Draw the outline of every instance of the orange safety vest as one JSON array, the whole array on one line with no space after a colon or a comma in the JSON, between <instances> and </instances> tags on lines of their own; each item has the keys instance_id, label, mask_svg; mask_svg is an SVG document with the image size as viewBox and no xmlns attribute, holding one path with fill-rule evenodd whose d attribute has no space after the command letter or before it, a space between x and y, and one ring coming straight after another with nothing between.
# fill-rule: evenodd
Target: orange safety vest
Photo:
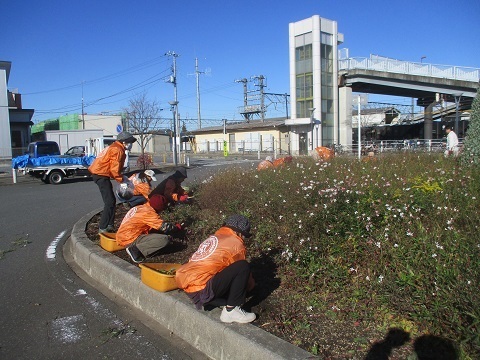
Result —
<instances>
[{"instance_id":1,"label":"orange safety vest","mask_svg":"<svg viewBox=\"0 0 480 360\"><path fill-rule=\"evenodd\" d=\"M238 236L232 229L226 227L222 227L207 239L201 243L198 249L192 256L188 262L177 269L175 278L178 287L189 293L199 291L205 288L207 282L215 275L233 263L240 260L245 260L246 254L246 250L242 238Z\"/></svg>"},{"instance_id":2,"label":"orange safety vest","mask_svg":"<svg viewBox=\"0 0 480 360\"><path fill-rule=\"evenodd\" d=\"M267 160L264 160L260 162L257 167L257 170L262 170L270 168L273 168L274 166L272 162Z\"/></svg>"},{"instance_id":3,"label":"orange safety vest","mask_svg":"<svg viewBox=\"0 0 480 360\"><path fill-rule=\"evenodd\" d=\"M134 191L133 195L143 195L148 201L148 196L152 190L151 186L148 182L144 182L142 181L138 178L138 174L134 174L128 179L133 183L134 187Z\"/></svg>"},{"instance_id":4,"label":"orange safety vest","mask_svg":"<svg viewBox=\"0 0 480 360\"><path fill-rule=\"evenodd\" d=\"M91 174L113 178L120 183L122 182L122 177L121 172L123 168L126 156L125 153L125 148L121 142L116 141L104 149L103 149L93 162L88 169Z\"/></svg>"}]
</instances>

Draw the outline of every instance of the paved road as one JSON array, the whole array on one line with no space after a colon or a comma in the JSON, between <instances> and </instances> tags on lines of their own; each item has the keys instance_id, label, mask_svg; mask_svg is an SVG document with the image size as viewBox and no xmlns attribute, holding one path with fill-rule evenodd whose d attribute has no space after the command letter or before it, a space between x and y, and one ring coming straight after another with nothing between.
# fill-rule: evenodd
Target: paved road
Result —
<instances>
[{"instance_id":1,"label":"paved road","mask_svg":"<svg viewBox=\"0 0 480 360\"><path fill-rule=\"evenodd\" d=\"M62 255L62 246L75 222L87 213L102 206L97 187L90 181L79 181L58 185L46 185L38 180L21 179L16 185L0 185L2 203L0 214L0 309L0 359L115 359L126 357L141 359L202 359L202 355L192 350L188 345L164 332L164 337L160 336L162 329L151 330L140 322L141 316L122 304L115 304L74 273L66 263Z\"/></svg>"},{"instance_id":2,"label":"paved road","mask_svg":"<svg viewBox=\"0 0 480 360\"><path fill-rule=\"evenodd\" d=\"M0 209L0 303L1 307L0 324L0 359L68 359L72 358L107 359L117 359L125 356L146 359L204 359L204 357L178 338L172 336L164 329L152 325L143 316L118 300L104 296L105 290L95 284L78 269L74 272L62 253L62 245L68 237L74 223L84 215L103 206L97 187L90 180L74 179L60 185L48 185L35 178L19 177L17 184L12 184L12 178L5 172L0 177L0 192L3 203ZM186 185L209 176L225 166L236 164L247 167L253 167L255 162L239 159L199 159L193 160L198 167L190 170ZM158 175L159 181L170 173Z\"/></svg>"}]
</instances>

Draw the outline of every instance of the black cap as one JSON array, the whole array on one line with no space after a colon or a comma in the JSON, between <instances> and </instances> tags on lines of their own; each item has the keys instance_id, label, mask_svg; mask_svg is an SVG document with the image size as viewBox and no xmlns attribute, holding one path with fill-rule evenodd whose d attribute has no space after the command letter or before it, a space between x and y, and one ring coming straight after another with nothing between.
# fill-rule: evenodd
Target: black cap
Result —
<instances>
[{"instance_id":1,"label":"black cap","mask_svg":"<svg viewBox=\"0 0 480 360\"><path fill-rule=\"evenodd\" d=\"M178 167L173 175L178 178L187 178L187 172L185 168L183 167Z\"/></svg>"},{"instance_id":2,"label":"black cap","mask_svg":"<svg viewBox=\"0 0 480 360\"><path fill-rule=\"evenodd\" d=\"M246 237L250 237L252 235L250 234L251 226L249 220L245 217L241 215L237 214L233 215L226 219L224 226L228 227L235 231L240 233Z\"/></svg>"},{"instance_id":3,"label":"black cap","mask_svg":"<svg viewBox=\"0 0 480 360\"><path fill-rule=\"evenodd\" d=\"M128 143L133 143L137 141L137 139L130 133L126 131L122 132L117 135L117 141Z\"/></svg>"}]
</instances>

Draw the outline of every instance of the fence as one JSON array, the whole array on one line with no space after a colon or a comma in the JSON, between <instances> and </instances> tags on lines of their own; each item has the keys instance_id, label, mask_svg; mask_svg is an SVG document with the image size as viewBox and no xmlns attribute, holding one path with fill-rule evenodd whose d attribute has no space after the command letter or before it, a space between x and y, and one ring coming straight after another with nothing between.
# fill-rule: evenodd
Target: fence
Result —
<instances>
[{"instance_id":1,"label":"fence","mask_svg":"<svg viewBox=\"0 0 480 360\"><path fill-rule=\"evenodd\" d=\"M382 71L405 74L443 78L476 82L480 81L480 69L476 68L431 64L414 62L402 61L394 59L373 56L369 58L359 58L359 57L343 59L339 60L339 70L347 70L360 69Z\"/></svg>"},{"instance_id":2,"label":"fence","mask_svg":"<svg viewBox=\"0 0 480 360\"><path fill-rule=\"evenodd\" d=\"M229 154L256 154L254 153L269 154L284 155L289 153L287 145L283 144L283 149L279 144L279 140L269 140L267 141L250 141L246 140L233 142L226 142L227 150ZM216 140L214 141L208 141L196 144L197 154L218 153L224 153L224 144L223 140Z\"/></svg>"},{"instance_id":3,"label":"fence","mask_svg":"<svg viewBox=\"0 0 480 360\"><path fill-rule=\"evenodd\" d=\"M361 151L363 155L367 155L369 152L380 153L397 152L401 151L422 152L443 152L446 147L446 139L407 139L405 140L388 140L366 141L361 143ZM354 142L351 146L336 145L336 154L358 154L358 143ZM463 146L463 139L459 139L459 146Z\"/></svg>"}]
</instances>

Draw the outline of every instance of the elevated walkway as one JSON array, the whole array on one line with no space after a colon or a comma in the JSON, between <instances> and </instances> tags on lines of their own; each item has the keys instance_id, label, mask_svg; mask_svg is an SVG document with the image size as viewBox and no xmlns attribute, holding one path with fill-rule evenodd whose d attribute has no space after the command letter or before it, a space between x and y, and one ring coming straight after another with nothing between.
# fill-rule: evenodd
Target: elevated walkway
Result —
<instances>
[{"instance_id":1,"label":"elevated walkway","mask_svg":"<svg viewBox=\"0 0 480 360\"><path fill-rule=\"evenodd\" d=\"M339 60L339 66L340 86L350 86L354 92L371 93L406 97L435 99L437 93L448 96L447 101L454 101L454 97L460 95L464 98L474 98L479 84L480 76L480 69L476 68L408 62L373 55L369 58L349 58Z\"/></svg>"}]
</instances>

